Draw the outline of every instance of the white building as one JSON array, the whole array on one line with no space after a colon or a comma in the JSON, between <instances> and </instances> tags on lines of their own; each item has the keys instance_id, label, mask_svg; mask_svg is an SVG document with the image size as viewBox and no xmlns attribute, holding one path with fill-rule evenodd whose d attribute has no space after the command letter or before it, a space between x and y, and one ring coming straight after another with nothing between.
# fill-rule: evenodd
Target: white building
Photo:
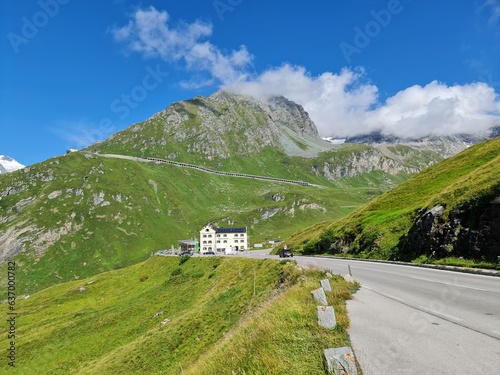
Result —
<instances>
[{"instance_id":1,"label":"white building","mask_svg":"<svg viewBox=\"0 0 500 375\"><path fill-rule=\"evenodd\" d=\"M200 252L205 253L211 251L225 253L227 249L232 248L235 250L243 250L248 248L248 239L246 227L230 228L213 228L207 225L200 230Z\"/></svg>"}]
</instances>

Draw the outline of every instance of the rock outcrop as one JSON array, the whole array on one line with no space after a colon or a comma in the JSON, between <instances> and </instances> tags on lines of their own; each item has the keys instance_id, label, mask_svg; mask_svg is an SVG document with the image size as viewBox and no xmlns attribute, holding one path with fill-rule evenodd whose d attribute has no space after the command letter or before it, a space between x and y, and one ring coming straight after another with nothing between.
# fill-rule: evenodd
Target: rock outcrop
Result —
<instances>
[{"instance_id":1,"label":"rock outcrop","mask_svg":"<svg viewBox=\"0 0 500 375\"><path fill-rule=\"evenodd\" d=\"M399 160L395 158L388 157L378 150L375 148L357 153L353 153L349 159L337 159L333 157L329 160L324 162L320 165L313 165L311 172L315 174L326 178L332 180L343 178L350 178L375 171L382 171L391 175L395 175L401 172L410 174L417 173L434 162L423 162L418 166L410 166L406 164L404 160Z\"/></svg>"},{"instance_id":2,"label":"rock outcrop","mask_svg":"<svg viewBox=\"0 0 500 375\"><path fill-rule=\"evenodd\" d=\"M448 217L444 217L444 207L438 206L421 214L414 224L403 243L402 252L408 254L413 254L417 256L424 254L437 259L447 257L463 257L469 259L482 259L493 262L497 262L500 255L500 196L498 198L486 204L474 208L462 209L454 208L449 212Z\"/></svg>"}]
</instances>

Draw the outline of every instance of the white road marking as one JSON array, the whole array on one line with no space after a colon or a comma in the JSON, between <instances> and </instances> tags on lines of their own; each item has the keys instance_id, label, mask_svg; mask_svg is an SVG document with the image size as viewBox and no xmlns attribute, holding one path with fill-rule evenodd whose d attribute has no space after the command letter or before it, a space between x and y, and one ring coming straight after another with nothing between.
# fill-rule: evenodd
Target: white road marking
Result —
<instances>
[{"instance_id":1,"label":"white road marking","mask_svg":"<svg viewBox=\"0 0 500 375\"><path fill-rule=\"evenodd\" d=\"M423 306L419 306L419 309L423 310L435 315L444 317L458 322L462 321L462 319L451 315L445 314L441 312L436 311Z\"/></svg>"},{"instance_id":2,"label":"white road marking","mask_svg":"<svg viewBox=\"0 0 500 375\"><path fill-rule=\"evenodd\" d=\"M452 283L436 280L411 276L412 279L414 279L431 282L443 284L447 285L452 286L470 289L481 291L494 292L486 289L472 287L458 284Z\"/></svg>"}]
</instances>

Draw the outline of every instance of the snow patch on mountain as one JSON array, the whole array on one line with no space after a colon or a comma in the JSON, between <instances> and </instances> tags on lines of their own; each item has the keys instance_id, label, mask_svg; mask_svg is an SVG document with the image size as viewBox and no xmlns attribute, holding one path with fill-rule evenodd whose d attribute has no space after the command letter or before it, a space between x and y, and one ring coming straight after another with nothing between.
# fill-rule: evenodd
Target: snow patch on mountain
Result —
<instances>
[{"instance_id":1,"label":"snow patch on mountain","mask_svg":"<svg viewBox=\"0 0 500 375\"><path fill-rule=\"evenodd\" d=\"M25 166L21 164L12 158L9 157L4 155L0 155L0 174L8 173L11 172L24 168Z\"/></svg>"}]
</instances>

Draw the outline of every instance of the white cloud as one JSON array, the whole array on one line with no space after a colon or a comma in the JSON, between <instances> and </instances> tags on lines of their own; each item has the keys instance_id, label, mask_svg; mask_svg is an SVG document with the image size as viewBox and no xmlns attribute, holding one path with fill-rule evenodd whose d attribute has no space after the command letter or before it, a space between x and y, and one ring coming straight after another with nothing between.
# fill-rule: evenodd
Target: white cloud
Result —
<instances>
[{"instance_id":1,"label":"white cloud","mask_svg":"<svg viewBox=\"0 0 500 375\"><path fill-rule=\"evenodd\" d=\"M200 21L172 26L168 12L150 8L136 10L126 26L112 29L113 39L126 45L129 50L139 53L148 58L159 58L168 62L183 63L185 68L194 74L197 78L179 84L185 88L197 88L205 86L222 86L229 90L261 97L281 95L302 105L316 124L321 135L345 137L377 131L404 137L418 137L430 135L445 135L461 133L479 133L500 124L500 100L494 89L484 83L450 86L434 81L424 86L416 85L405 89L384 101L379 100L378 87L368 82L362 69L353 70L345 68L338 73L326 72L314 77L303 67L288 64L268 70L257 76L250 76L249 70L253 57L244 46L229 52L223 51L208 40L214 30L211 24ZM494 17L500 16L500 0L485 0L484 6L492 7Z\"/></svg>"},{"instance_id":2,"label":"white cloud","mask_svg":"<svg viewBox=\"0 0 500 375\"><path fill-rule=\"evenodd\" d=\"M389 99L381 106L370 113L368 120L373 127L381 129L383 133L405 136L443 135L465 133L471 134L484 132L495 125L500 125L500 102L498 96L492 88L483 83L476 83L460 86L461 85L450 86L434 81L424 87L416 85L401 91Z\"/></svg>"},{"instance_id":3,"label":"white cloud","mask_svg":"<svg viewBox=\"0 0 500 375\"><path fill-rule=\"evenodd\" d=\"M278 95L282 95L300 104L306 109L317 126L320 133L327 134L334 130L344 134L344 126L357 133L366 131L364 121L360 121L377 99L377 89L374 85L360 83L363 76L363 71L355 72L344 68L339 74L324 73L317 77L310 76L305 68L286 64L281 67L265 72L253 81L236 84L227 88L230 90L263 98Z\"/></svg>"},{"instance_id":4,"label":"white cloud","mask_svg":"<svg viewBox=\"0 0 500 375\"><path fill-rule=\"evenodd\" d=\"M366 82L363 71L344 69L338 74L327 72L315 77L310 75L304 67L294 67L287 64L279 68L267 71L251 81L242 82L226 87L231 91L265 98L274 95L282 95L302 105L316 124L321 135L344 137L377 131L402 137L419 137L431 135L446 135L464 133L481 133L496 125L500 125L500 99L492 88L483 83L450 86L434 81L425 86L415 85L399 92L382 103L378 98L378 90L376 86Z\"/></svg>"},{"instance_id":5,"label":"white cloud","mask_svg":"<svg viewBox=\"0 0 500 375\"><path fill-rule=\"evenodd\" d=\"M226 54L206 39L212 35L213 28L211 24L198 21L189 24L185 23L175 27L169 25L169 14L165 11L159 11L152 6L146 9L140 9L135 12L127 25L119 28L113 28L111 31L116 41L125 43L130 50L142 54L148 58L159 58L168 62L176 62L183 61L189 71L209 73L209 77L194 83L184 83L185 86L192 87L196 85L228 84L245 80L248 76L246 71L253 58L244 45Z\"/></svg>"}]
</instances>

